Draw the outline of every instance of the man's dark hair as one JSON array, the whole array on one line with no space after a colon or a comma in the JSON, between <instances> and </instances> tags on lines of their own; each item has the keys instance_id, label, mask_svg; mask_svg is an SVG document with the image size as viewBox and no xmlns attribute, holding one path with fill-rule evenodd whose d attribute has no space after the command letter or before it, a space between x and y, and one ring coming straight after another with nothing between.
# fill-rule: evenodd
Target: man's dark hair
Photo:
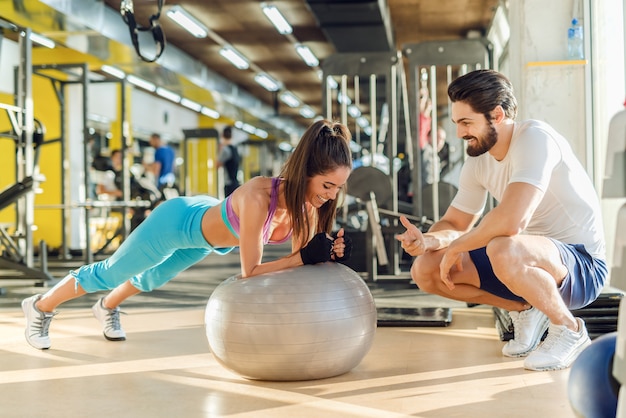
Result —
<instances>
[{"instance_id":1,"label":"man's dark hair","mask_svg":"<svg viewBox=\"0 0 626 418\"><path fill-rule=\"evenodd\" d=\"M475 112L484 114L487 120L491 120L490 112L499 105L502 106L506 116L511 119L515 119L517 112L517 103L511 82L502 74L493 70L484 69L470 72L452 81L448 88L448 96L452 102L463 102L469 104Z\"/></svg>"},{"instance_id":2,"label":"man's dark hair","mask_svg":"<svg viewBox=\"0 0 626 418\"><path fill-rule=\"evenodd\" d=\"M228 126L223 129L223 137L227 139L231 139L232 137L232 127Z\"/></svg>"}]
</instances>

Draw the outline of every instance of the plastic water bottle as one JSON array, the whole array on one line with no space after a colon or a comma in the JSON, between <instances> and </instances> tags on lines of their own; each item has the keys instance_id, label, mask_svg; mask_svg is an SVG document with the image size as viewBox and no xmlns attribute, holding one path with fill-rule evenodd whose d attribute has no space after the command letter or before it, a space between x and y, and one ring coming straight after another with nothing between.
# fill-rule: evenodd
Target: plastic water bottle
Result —
<instances>
[{"instance_id":1,"label":"plastic water bottle","mask_svg":"<svg viewBox=\"0 0 626 418\"><path fill-rule=\"evenodd\" d=\"M580 60L584 59L583 27L580 24L577 18L574 18L571 23L571 25L568 30L568 58L574 60Z\"/></svg>"}]
</instances>

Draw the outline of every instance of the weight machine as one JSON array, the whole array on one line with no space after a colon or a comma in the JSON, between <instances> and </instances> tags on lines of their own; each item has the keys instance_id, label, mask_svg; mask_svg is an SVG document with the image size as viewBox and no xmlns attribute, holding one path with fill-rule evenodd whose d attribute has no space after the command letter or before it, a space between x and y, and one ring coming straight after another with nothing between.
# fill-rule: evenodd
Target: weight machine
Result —
<instances>
[{"instance_id":1,"label":"weight machine","mask_svg":"<svg viewBox=\"0 0 626 418\"><path fill-rule=\"evenodd\" d=\"M431 147L437 151L437 131L440 125L440 115L449 116L451 104L447 96L447 86L456 78L470 71L483 68L491 68L492 58L491 45L482 39L466 39L446 41L431 41L404 45L402 54L406 57L411 88L409 96L411 112L411 132L416 139L421 129L419 115L420 90L425 87L429 89L432 109L430 132ZM433 164L434 184L425 186L421 193L415 193L413 199L413 211L436 221L447 208L456 192L456 187L451 183L439 181L439 164ZM412 185L422 185L421 170L422 157L418 151L412 154L412 166L417 168L412 173ZM460 139L454 139L456 152L450 156L452 165L460 163L465 159L464 144Z\"/></svg>"},{"instance_id":2,"label":"weight machine","mask_svg":"<svg viewBox=\"0 0 626 418\"><path fill-rule=\"evenodd\" d=\"M337 119L349 127L353 134L358 156L357 163L364 165L355 168L348 181L348 195L356 200L352 205L350 201L343 217L347 223L350 219L361 218L353 227L364 229L365 257L352 257L365 259L368 278L375 281L384 277L379 270L389 272L389 278L397 278L400 274L400 253L399 244L392 236L397 230L399 212L397 170L393 168L399 149L412 155L411 135L408 126L408 106L407 97L405 80L401 57L397 52L366 53L344 53L332 55L325 60L322 67L323 113L327 119ZM387 210L385 219L381 219L381 210ZM365 207L365 215L357 216ZM352 266L357 271L364 266ZM349 213L351 208L357 215Z\"/></svg>"},{"instance_id":3,"label":"weight machine","mask_svg":"<svg viewBox=\"0 0 626 418\"><path fill-rule=\"evenodd\" d=\"M9 131L1 133L0 137L12 139L15 144L15 184L0 192L0 211L14 204L16 209L16 220L11 234L7 225L0 225L0 245L2 252L0 259L0 267L6 269L1 277L15 279L15 273L19 274L18 278L41 280L40 284L53 278L47 271L47 252L45 242L41 241L39 250L40 268L34 266L35 256L32 231L34 223L34 195L41 181L46 179L38 172L38 160L40 148L43 144L45 128L35 120L32 97L32 42L30 38L31 29L19 27L0 18L0 29L6 29L17 33L20 57L19 64L15 71L15 105L0 104L0 109L5 111L11 126Z\"/></svg>"},{"instance_id":4,"label":"weight machine","mask_svg":"<svg viewBox=\"0 0 626 418\"><path fill-rule=\"evenodd\" d=\"M126 156L131 143L127 132L126 86L125 80L107 78L103 79L95 79L90 76L88 64L80 63L78 64L45 64L33 66L33 74L50 81L60 105L60 118L61 168L60 176L61 190L61 204L38 205L36 209L61 210L62 236L62 245L60 255L62 259L71 259L69 244L71 232L72 211L81 210L83 218L85 247L83 251L83 257L86 264L94 262L94 252L91 248L92 237L91 224L93 208L108 211L114 209L120 211L123 220L119 230L114 233L124 238L130 233L131 226L128 211L132 208L148 208L152 206L152 201L131 199L130 180L130 169ZM120 136L121 140L123 197L121 201L100 201L89 198L88 193L92 183L90 172L88 115L90 84L119 83L121 92L119 100L121 120L122 119ZM70 176L70 157L68 151L70 133L67 125L69 119L66 109L69 94L67 90L69 86L80 86L80 112L72 112L81 119L74 126L76 132L79 128L82 136L81 152L83 157L81 184L74 182L77 178L75 171ZM78 188L78 197L73 197L71 191Z\"/></svg>"}]
</instances>

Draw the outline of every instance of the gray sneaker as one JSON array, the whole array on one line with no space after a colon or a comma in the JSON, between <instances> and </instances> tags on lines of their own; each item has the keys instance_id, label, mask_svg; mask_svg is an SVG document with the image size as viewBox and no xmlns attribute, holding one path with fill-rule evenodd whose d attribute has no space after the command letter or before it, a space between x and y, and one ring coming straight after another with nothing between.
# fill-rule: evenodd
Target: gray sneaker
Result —
<instances>
[{"instance_id":1,"label":"gray sneaker","mask_svg":"<svg viewBox=\"0 0 626 418\"><path fill-rule=\"evenodd\" d=\"M110 341L123 341L127 338L124 331L121 327L120 320L120 311L119 307L112 309L105 308L102 303L104 298L100 298L92 307L92 311L94 315L101 323L103 327L103 333L105 338Z\"/></svg>"},{"instance_id":2,"label":"gray sneaker","mask_svg":"<svg viewBox=\"0 0 626 418\"><path fill-rule=\"evenodd\" d=\"M27 341L32 347L43 350L50 348L51 342L48 333L50 323L55 314L51 312L42 312L36 308L35 304L41 297L40 293L31 297L24 299L21 304L26 320L26 325L25 336Z\"/></svg>"},{"instance_id":3,"label":"gray sneaker","mask_svg":"<svg viewBox=\"0 0 626 418\"><path fill-rule=\"evenodd\" d=\"M532 307L529 309L518 312L513 311L509 312L513 324L514 338L508 341L502 349L503 356L511 357L525 357L538 346L544 333L548 329L549 321L548 317L538 309Z\"/></svg>"},{"instance_id":4,"label":"gray sneaker","mask_svg":"<svg viewBox=\"0 0 626 418\"><path fill-rule=\"evenodd\" d=\"M566 326L550 324L547 337L539 347L525 359L524 366L526 369L539 371L548 370L557 370L570 367L573 362L584 349L591 344L584 322L581 318L576 318L579 325L579 332L570 331Z\"/></svg>"}]
</instances>

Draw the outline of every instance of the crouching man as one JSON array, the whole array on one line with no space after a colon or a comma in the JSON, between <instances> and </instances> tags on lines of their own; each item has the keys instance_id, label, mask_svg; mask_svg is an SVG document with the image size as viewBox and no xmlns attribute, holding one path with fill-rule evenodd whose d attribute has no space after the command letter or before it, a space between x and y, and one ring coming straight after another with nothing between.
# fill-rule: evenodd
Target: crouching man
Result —
<instances>
[{"instance_id":1,"label":"crouching man","mask_svg":"<svg viewBox=\"0 0 626 418\"><path fill-rule=\"evenodd\" d=\"M575 156L567 140L546 123L535 120L516 122L517 104L510 81L500 73L490 70L478 70L459 77L449 85L448 94L452 103L451 113L458 137L465 140L469 157L462 168L458 193L442 218L423 234L405 218L400 218L407 231L396 236L405 251L415 257L410 275L422 291L469 303L486 304L508 310L514 325L514 338L503 345L502 354L511 357L525 357L524 367L531 370L555 370L569 367L590 341L584 321L573 316L570 310L582 308L595 300L603 289L607 275L604 237L598 196L586 172ZM489 195L496 199L497 205L479 220ZM548 334L544 342L539 344L547 328Z\"/></svg>"}]
</instances>

